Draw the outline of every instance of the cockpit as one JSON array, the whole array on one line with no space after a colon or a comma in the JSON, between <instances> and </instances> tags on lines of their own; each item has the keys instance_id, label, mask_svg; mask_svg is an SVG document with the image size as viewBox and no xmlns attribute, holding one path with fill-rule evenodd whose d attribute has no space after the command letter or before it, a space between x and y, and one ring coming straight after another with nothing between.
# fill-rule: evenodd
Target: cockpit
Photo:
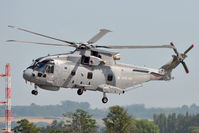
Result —
<instances>
[{"instance_id":1,"label":"cockpit","mask_svg":"<svg viewBox=\"0 0 199 133\"><path fill-rule=\"evenodd\" d=\"M37 95L38 93L36 88L37 86L44 89L55 91L59 90L59 87L56 86L56 84L54 84L54 72L55 64L54 60L50 59L44 59L38 60L38 59L34 61L33 61L32 65L30 65L26 70L25 69L23 73L23 77L26 81L33 82L35 85L35 90L32 91L32 94Z\"/></svg>"},{"instance_id":2,"label":"cockpit","mask_svg":"<svg viewBox=\"0 0 199 133\"><path fill-rule=\"evenodd\" d=\"M43 73L54 73L54 64L53 60L44 60L40 62L34 61L32 65L27 68L29 68L37 71Z\"/></svg>"}]
</instances>

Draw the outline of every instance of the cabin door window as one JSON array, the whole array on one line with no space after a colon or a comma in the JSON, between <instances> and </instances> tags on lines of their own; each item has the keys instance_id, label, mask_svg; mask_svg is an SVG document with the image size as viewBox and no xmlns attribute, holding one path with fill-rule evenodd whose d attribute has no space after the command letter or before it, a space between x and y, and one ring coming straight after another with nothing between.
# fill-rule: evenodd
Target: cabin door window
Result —
<instances>
[{"instance_id":1,"label":"cabin door window","mask_svg":"<svg viewBox=\"0 0 199 133\"><path fill-rule=\"evenodd\" d=\"M90 60L90 57L84 56L82 56L81 63L84 64L88 65Z\"/></svg>"},{"instance_id":2,"label":"cabin door window","mask_svg":"<svg viewBox=\"0 0 199 133\"><path fill-rule=\"evenodd\" d=\"M107 79L108 82L111 82L113 79L113 75L112 74L108 74Z\"/></svg>"}]
</instances>

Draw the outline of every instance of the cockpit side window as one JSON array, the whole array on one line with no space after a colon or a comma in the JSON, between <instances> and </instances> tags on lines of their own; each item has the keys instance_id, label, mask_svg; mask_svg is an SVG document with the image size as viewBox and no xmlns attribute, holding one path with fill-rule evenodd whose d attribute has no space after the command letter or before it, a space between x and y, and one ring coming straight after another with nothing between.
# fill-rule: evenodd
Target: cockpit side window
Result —
<instances>
[{"instance_id":1,"label":"cockpit side window","mask_svg":"<svg viewBox=\"0 0 199 133\"><path fill-rule=\"evenodd\" d=\"M52 64L48 64L46 67L45 72L48 73L54 73L54 65Z\"/></svg>"},{"instance_id":2,"label":"cockpit side window","mask_svg":"<svg viewBox=\"0 0 199 133\"><path fill-rule=\"evenodd\" d=\"M35 70L37 70L41 72L44 72L45 67L46 69L46 64L44 63L40 63L36 64Z\"/></svg>"},{"instance_id":3,"label":"cockpit side window","mask_svg":"<svg viewBox=\"0 0 199 133\"><path fill-rule=\"evenodd\" d=\"M54 73L54 65L53 60L44 60L40 62L35 61L35 63L34 61L32 65L27 68L30 68L37 71L44 73L46 72L47 73Z\"/></svg>"},{"instance_id":4,"label":"cockpit side window","mask_svg":"<svg viewBox=\"0 0 199 133\"><path fill-rule=\"evenodd\" d=\"M38 63L31 67L34 68L32 69L42 72L43 73L47 72L45 73L54 73L54 63L38 62L40 63Z\"/></svg>"}]
</instances>

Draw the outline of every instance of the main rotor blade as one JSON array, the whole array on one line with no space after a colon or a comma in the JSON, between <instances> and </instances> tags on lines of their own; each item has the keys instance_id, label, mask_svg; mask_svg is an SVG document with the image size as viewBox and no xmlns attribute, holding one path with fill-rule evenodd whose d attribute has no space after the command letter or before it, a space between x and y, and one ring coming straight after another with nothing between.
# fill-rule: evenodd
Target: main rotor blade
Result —
<instances>
[{"instance_id":1,"label":"main rotor blade","mask_svg":"<svg viewBox=\"0 0 199 133\"><path fill-rule=\"evenodd\" d=\"M189 52L194 46L193 44L183 53L185 54Z\"/></svg>"},{"instance_id":2,"label":"main rotor blade","mask_svg":"<svg viewBox=\"0 0 199 133\"><path fill-rule=\"evenodd\" d=\"M186 73L189 73L189 71L184 61L181 61L182 64L184 68Z\"/></svg>"},{"instance_id":3,"label":"main rotor blade","mask_svg":"<svg viewBox=\"0 0 199 133\"><path fill-rule=\"evenodd\" d=\"M160 46L156 45L150 45L152 46L147 45L149 46L145 45L128 45L124 46L120 45L117 46L116 44L115 46L113 45L111 46L95 46L99 48L104 48L119 49L135 49L142 48L140 49L145 48L173 48L173 46L169 45L158 45Z\"/></svg>"},{"instance_id":4,"label":"main rotor blade","mask_svg":"<svg viewBox=\"0 0 199 133\"><path fill-rule=\"evenodd\" d=\"M24 29L14 26L8 25L8 27L19 30L33 34L44 37L55 40L63 42L68 43L72 45L74 46L72 47L77 47L77 45L73 42L68 41L60 39L59 39L45 35L38 33L34 32Z\"/></svg>"},{"instance_id":5,"label":"main rotor blade","mask_svg":"<svg viewBox=\"0 0 199 133\"><path fill-rule=\"evenodd\" d=\"M28 41L14 40L7 40L7 42L15 42L24 43L35 44L44 45L57 46L71 46L74 47L72 45L68 44L61 44L47 43L36 42Z\"/></svg>"},{"instance_id":6,"label":"main rotor blade","mask_svg":"<svg viewBox=\"0 0 199 133\"><path fill-rule=\"evenodd\" d=\"M93 37L88 41L87 42L88 44L92 44L96 42L103 37L106 33L111 32L112 31L105 29L101 29L100 32Z\"/></svg>"}]
</instances>

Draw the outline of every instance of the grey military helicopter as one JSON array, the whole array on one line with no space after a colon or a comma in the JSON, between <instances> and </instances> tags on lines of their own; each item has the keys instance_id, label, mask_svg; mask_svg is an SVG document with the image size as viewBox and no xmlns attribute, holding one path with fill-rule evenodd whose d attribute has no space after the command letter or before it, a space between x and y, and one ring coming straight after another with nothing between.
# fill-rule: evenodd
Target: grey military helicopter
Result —
<instances>
[{"instance_id":1,"label":"grey military helicopter","mask_svg":"<svg viewBox=\"0 0 199 133\"><path fill-rule=\"evenodd\" d=\"M187 56L186 54L194 47L193 43L184 53L179 53L173 43L171 41L170 45L150 46L137 46L133 45L123 46L113 45L109 46L109 45L104 46L100 45L92 45L110 31L106 29L101 29L98 34L91 38L89 41L82 43L73 42L59 39L31 31L14 26L8 26L8 27L27 32L36 35L55 40L63 42L63 44L59 44L45 43L25 41L15 40L8 40L8 42L30 43L35 44L45 45L64 46L74 47L76 49L69 53L58 54L41 57L33 61L33 64L28 67L23 73L23 78L27 81L34 83L35 89L31 91L33 95L38 95L38 87L42 89L53 91L57 91L61 88L73 88L77 89L77 94L82 95L84 91L90 90L91 91L99 91L103 93L102 103L108 103L108 98L106 97L106 93L110 93L121 94L125 93L126 89L152 80L172 80L171 74L172 70L177 67L181 63L184 68L186 73L190 73L184 61ZM116 61L121 59L119 53L103 50L106 49L136 49L138 48L172 48L175 53L170 61L158 69L154 69L150 68L124 64L119 63Z\"/></svg>"}]
</instances>

